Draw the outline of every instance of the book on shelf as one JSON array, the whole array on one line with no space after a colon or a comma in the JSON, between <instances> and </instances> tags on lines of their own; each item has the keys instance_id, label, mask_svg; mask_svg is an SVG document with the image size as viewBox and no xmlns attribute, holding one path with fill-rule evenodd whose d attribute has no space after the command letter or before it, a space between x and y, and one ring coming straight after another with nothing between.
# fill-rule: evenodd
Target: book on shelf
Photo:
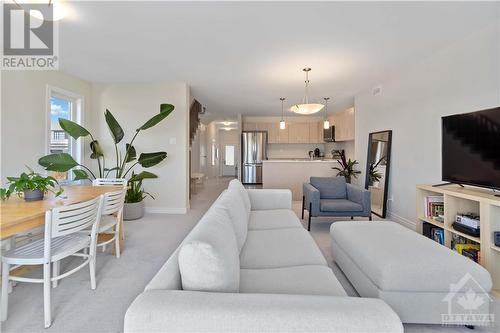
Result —
<instances>
[{"instance_id":1,"label":"book on shelf","mask_svg":"<svg viewBox=\"0 0 500 333\"><path fill-rule=\"evenodd\" d=\"M445 220L443 218L444 214L444 196L440 195L438 196L428 196L424 198L424 211L425 217L434 219L439 221L442 222Z\"/></svg>"},{"instance_id":2,"label":"book on shelf","mask_svg":"<svg viewBox=\"0 0 500 333\"><path fill-rule=\"evenodd\" d=\"M434 228L432 231L432 237L434 240L435 241L442 245L444 245L445 244L444 239L444 230L440 228Z\"/></svg>"}]
</instances>

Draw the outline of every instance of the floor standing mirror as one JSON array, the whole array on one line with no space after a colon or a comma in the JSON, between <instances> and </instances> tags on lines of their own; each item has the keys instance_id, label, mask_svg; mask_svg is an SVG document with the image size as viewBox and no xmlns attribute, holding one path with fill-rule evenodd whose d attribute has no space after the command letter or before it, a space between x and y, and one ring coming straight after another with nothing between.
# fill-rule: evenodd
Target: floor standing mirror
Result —
<instances>
[{"instance_id":1,"label":"floor standing mirror","mask_svg":"<svg viewBox=\"0 0 500 333\"><path fill-rule=\"evenodd\" d=\"M387 204L387 192L389 179L390 161L391 150L392 132L391 130L386 130L384 131L369 133L366 173L365 186L371 193L371 203L372 213L380 217L385 218L386 216Z\"/></svg>"}]
</instances>

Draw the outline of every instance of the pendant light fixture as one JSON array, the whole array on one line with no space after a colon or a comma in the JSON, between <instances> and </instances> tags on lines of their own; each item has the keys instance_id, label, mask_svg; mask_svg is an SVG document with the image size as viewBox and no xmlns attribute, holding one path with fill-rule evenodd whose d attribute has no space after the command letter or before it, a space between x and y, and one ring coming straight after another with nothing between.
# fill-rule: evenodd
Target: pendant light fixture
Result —
<instances>
[{"instance_id":1,"label":"pendant light fixture","mask_svg":"<svg viewBox=\"0 0 500 333\"><path fill-rule=\"evenodd\" d=\"M282 114L281 119L279 124L280 130L285 130L286 128L286 124L284 118L284 102L285 98L281 97L283 98L280 98L281 102L281 106Z\"/></svg>"},{"instance_id":2,"label":"pendant light fixture","mask_svg":"<svg viewBox=\"0 0 500 333\"><path fill-rule=\"evenodd\" d=\"M327 117L328 116L327 111L328 100L330 99L329 97L325 97L324 100L325 100L324 109L324 117L323 128L325 129L329 129L330 127L330 123Z\"/></svg>"},{"instance_id":3,"label":"pendant light fixture","mask_svg":"<svg viewBox=\"0 0 500 333\"><path fill-rule=\"evenodd\" d=\"M296 104L291 107L290 110L291 111L298 114L307 115L313 114L319 112L324 106L321 104L313 103L309 103L309 97L308 99L309 89L309 79L308 75L311 70L311 68L304 68L303 70L305 73L305 95L302 104Z\"/></svg>"}]
</instances>

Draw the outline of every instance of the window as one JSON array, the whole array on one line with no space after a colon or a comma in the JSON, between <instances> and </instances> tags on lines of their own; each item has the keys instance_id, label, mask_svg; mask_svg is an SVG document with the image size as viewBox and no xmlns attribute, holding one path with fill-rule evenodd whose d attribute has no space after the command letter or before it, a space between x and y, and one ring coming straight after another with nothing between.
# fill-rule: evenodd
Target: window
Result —
<instances>
[{"instance_id":1,"label":"window","mask_svg":"<svg viewBox=\"0 0 500 333\"><path fill-rule=\"evenodd\" d=\"M49 117L48 121L49 127L47 145L47 151L49 154L62 153L69 153L77 162L81 162L81 143L78 143L64 132L59 123L59 119L67 119L75 122L81 124L81 110L82 98L72 93L55 88L48 87L48 97ZM66 172L52 172L49 174L59 181L69 181L72 177L72 173Z\"/></svg>"}]
</instances>

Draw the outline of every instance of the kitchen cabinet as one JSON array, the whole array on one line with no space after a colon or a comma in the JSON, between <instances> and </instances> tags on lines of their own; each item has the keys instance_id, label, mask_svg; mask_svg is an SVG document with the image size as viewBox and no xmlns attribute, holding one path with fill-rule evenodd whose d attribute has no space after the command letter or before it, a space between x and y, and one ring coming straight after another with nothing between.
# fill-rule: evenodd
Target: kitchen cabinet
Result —
<instances>
[{"instance_id":1,"label":"kitchen cabinet","mask_svg":"<svg viewBox=\"0 0 500 333\"><path fill-rule=\"evenodd\" d=\"M257 123L251 122L244 122L243 125L243 130L246 131L253 131L257 130Z\"/></svg>"},{"instance_id":2,"label":"kitchen cabinet","mask_svg":"<svg viewBox=\"0 0 500 333\"><path fill-rule=\"evenodd\" d=\"M309 130L309 124L307 123L290 123L289 128L289 143L310 143Z\"/></svg>"},{"instance_id":3,"label":"kitchen cabinet","mask_svg":"<svg viewBox=\"0 0 500 333\"><path fill-rule=\"evenodd\" d=\"M323 138L323 122L312 122L314 123L309 123L309 143L324 143Z\"/></svg>"},{"instance_id":4,"label":"kitchen cabinet","mask_svg":"<svg viewBox=\"0 0 500 333\"><path fill-rule=\"evenodd\" d=\"M355 115L354 108L351 108L335 114L329 118L331 125L335 125L335 141L351 141L355 139Z\"/></svg>"}]
</instances>

